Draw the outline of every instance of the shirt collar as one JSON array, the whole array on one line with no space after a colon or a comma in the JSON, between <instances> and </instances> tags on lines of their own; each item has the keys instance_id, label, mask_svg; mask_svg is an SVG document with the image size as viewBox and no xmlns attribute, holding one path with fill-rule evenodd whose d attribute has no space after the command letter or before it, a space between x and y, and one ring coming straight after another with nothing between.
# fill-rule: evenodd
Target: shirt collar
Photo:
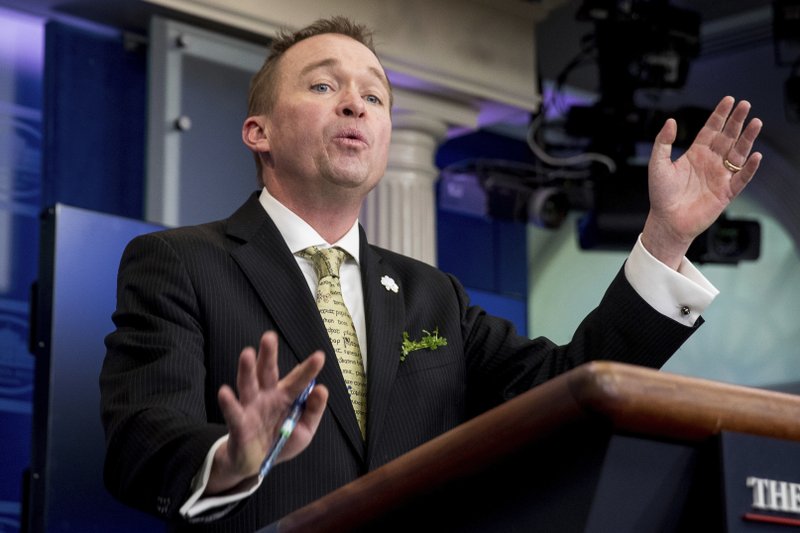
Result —
<instances>
[{"instance_id":1,"label":"shirt collar","mask_svg":"<svg viewBox=\"0 0 800 533\"><path fill-rule=\"evenodd\" d=\"M300 217L281 203L270 194L266 188L262 188L259 200L261 204L274 223L287 244L293 255L311 246L324 247L337 246L343 249L359 263L360 239L357 220L344 236L338 241L334 243L327 243L316 230Z\"/></svg>"}]
</instances>

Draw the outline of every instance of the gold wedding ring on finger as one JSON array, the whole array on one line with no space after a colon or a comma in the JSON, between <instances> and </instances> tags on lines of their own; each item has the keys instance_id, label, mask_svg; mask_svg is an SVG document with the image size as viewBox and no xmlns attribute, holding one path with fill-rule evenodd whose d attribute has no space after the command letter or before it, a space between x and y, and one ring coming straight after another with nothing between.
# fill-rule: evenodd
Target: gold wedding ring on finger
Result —
<instances>
[{"instance_id":1,"label":"gold wedding ring on finger","mask_svg":"<svg viewBox=\"0 0 800 533\"><path fill-rule=\"evenodd\" d=\"M734 173L741 171L743 167L733 164L729 159L726 158L723 160L723 164L726 169Z\"/></svg>"}]
</instances>

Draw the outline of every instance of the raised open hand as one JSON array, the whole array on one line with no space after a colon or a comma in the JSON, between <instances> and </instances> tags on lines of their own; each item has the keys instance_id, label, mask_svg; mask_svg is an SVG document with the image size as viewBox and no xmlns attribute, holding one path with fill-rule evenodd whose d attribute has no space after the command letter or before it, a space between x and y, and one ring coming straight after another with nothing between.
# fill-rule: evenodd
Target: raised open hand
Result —
<instances>
[{"instance_id":1,"label":"raised open hand","mask_svg":"<svg viewBox=\"0 0 800 533\"><path fill-rule=\"evenodd\" d=\"M674 119L668 119L656 137L648 167L650 210L641 240L651 254L672 268L677 268L693 240L715 222L729 204L744 188L758 169L762 156L758 151L750 153L763 123L755 117L744 127L751 105L746 101L741 101L734 107L735 99L727 95L719 102L690 147L675 162L671 158L672 145L677 135L677 125Z\"/></svg>"},{"instance_id":2,"label":"raised open hand","mask_svg":"<svg viewBox=\"0 0 800 533\"><path fill-rule=\"evenodd\" d=\"M216 451L206 493L211 494L228 489L257 474L263 460L276 437L279 429L294 400L321 369L324 363L323 352L315 352L280 380L277 366L278 338L274 332L267 332L262 335L257 358L254 348L247 347L241 352L237 377L238 398L230 387L223 385L218 394L218 401L229 430L228 440ZM316 385L309 396L305 410L294 431L284 447L277 461L281 462L293 458L308 446L318 426L327 401L328 391L323 385Z\"/></svg>"}]
</instances>

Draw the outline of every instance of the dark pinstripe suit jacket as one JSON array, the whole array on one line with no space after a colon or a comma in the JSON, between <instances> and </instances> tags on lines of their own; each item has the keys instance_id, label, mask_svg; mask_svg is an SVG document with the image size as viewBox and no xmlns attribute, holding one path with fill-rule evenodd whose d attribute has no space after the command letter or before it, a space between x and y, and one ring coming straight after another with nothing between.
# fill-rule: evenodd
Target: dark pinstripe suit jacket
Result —
<instances>
[{"instance_id":1,"label":"dark pinstripe suit jacket","mask_svg":"<svg viewBox=\"0 0 800 533\"><path fill-rule=\"evenodd\" d=\"M254 195L227 220L140 236L128 245L121 261L114 332L106 338L107 354L101 375L102 415L107 434L106 483L111 492L128 503L178 522L177 510L188 495L189 485L214 440L227 432L215 396L222 383L234 384L238 354L245 345L256 346L263 330L275 329L280 335L279 367L282 375L314 350L324 348L328 361L318 379L330 389L329 405L312 444L300 457L276 467L257 493L216 523L191 526L200 531L253 531L519 393L587 360L603 358L660 367L693 331L655 312L636 294L620 272L597 308L585 319L568 345L558 347L545 338L529 339L517 336L509 323L469 306L463 289L454 278L420 262L368 245L361 232L361 267L368 337L368 419L366 444L362 439L333 351L309 289L289 249ZM437 327L449 344L434 351L414 351L401 364L400 349L404 330L413 338ZM387 291L379 280L387 274L399 285L399 293Z\"/></svg>"}]
</instances>

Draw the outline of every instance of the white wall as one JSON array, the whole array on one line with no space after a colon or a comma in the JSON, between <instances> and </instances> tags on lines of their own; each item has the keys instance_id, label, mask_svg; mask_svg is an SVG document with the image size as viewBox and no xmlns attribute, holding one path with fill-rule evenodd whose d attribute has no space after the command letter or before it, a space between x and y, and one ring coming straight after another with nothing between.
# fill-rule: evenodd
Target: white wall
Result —
<instances>
[{"instance_id":1,"label":"white wall","mask_svg":"<svg viewBox=\"0 0 800 533\"><path fill-rule=\"evenodd\" d=\"M762 232L761 258L752 262L741 262L738 266L722 265L699 265L700 271L722 292L703 316L707 321L664 367L665 371L750 386L770 386L800 381L800 256L785 229L752 199L745 195L734 201L729 211L730 218L757 218L761 224ZM559 343L567 342L580 321L598 302L611 279L616 275L626 257L626 253L583 251L578 248L575 215L557 231L551 232L532 227L528 231L530 292L529 303L529 333L533 336L544 335Z\"/></svg>"}]
</instances>

